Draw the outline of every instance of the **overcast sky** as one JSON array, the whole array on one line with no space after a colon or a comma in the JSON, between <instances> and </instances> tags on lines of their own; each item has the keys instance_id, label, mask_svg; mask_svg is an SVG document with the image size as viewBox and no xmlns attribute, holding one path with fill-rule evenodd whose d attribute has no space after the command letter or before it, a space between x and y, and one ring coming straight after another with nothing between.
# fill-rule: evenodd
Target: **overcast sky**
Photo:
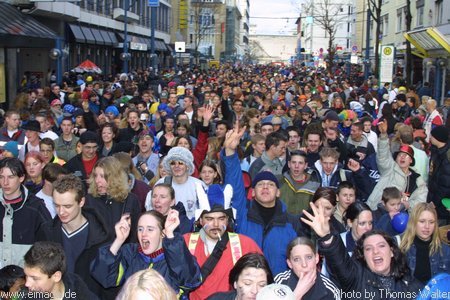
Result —
<instances>
[{"instance_id":1,"label":"overcast sky","mask_svg":"<svg viewBox=\"0 0 450 300\"><path fill-rule=\"evenodd\" d=\"M255 30L257 34L279 34L290 35L294 34L296 27L295 23L300 11L295 7L295 3L301 2L298 0L250 0L250 25L256 25L256 28L250 27Z\"/></svg>"}]
</instances>

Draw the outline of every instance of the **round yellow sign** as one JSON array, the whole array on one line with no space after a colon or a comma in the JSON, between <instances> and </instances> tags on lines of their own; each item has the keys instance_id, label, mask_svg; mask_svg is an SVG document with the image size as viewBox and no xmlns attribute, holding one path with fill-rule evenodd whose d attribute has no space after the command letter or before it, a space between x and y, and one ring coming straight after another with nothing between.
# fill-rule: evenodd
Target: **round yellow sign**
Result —
<instances>
[{"instance_id":1,"label":"round yellow sign","mask_svg":"<svg viewBox=\"0 0 450 300\"><path fill-rule=\"evenodd\" d=\"M388 47L387 47L383 49L384 54L387 55L391 55L392 51L392 48Z\"/></svg>"}]
</instances>

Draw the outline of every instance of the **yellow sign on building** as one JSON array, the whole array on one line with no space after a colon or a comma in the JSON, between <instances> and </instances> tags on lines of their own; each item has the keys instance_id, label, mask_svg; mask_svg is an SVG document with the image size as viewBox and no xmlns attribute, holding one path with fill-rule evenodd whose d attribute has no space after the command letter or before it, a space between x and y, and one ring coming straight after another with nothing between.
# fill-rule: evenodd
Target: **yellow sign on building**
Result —
<instances>
[{"instance_id":1,"label":"yellow sign on building","mask_svg":"<svg viewBox=\"0 0 450 300\"><path fill-rule=\"evenodd\" d=\"M179 29L187 29L188 25L188 1L186 0L180 0L179 3Z\"/></svg>"}]
</instances>

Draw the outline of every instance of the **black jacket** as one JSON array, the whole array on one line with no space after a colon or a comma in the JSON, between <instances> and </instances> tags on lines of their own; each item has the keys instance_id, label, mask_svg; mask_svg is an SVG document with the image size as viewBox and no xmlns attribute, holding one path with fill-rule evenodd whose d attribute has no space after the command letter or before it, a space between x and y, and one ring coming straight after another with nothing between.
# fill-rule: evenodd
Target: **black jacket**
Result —
<instances>
[{"instance_id":1,"label":"black jacket","mask_svg":"<svg viewBox=\"0 0 450 300\"><path fill-rule=\"evenodd\" d=\"M89 179L85 170L84 167L82 160L82 154L80 153L75 156L67 162L64 166L65 169L72 173L76 176L80 178L84 184L86 188L88 187L87 182L88 178ZM103 156L99 153L97 153L98 159L102 158Z\"/></svg>"},{"instance_id":2,"label":"black jacket","mask_svg":"<svg viewBox=\"0 0 450 300\"><path fill-rule=\"evenodd\" d=\"M136 131L130 127L129 126L125 128L119 130L119 142L133 142L134 137L140 134L144 129L142 124L140 124L140 126L138 130Z\"/></svg>"},{"instance_id":3,"label":"black jacket","mask_svg":"<svg viewBox=\"0 0 450 300\"><path fill-rule=\"evenodd\" d=\"M140 217L141 211L140 205L137 198L133 193L129 193L127 197L123 202L119 202L114 200L107 196L94 197L90 194L86 195L86 199L85 208L93 208L97 214L101 215L105 222L108 231L108 235L115 237L115 224L120 221L121 217L124 213L129 213L131 218L131 231L128 238L126 242L132 242L136 241L137 235L136 236L138 218Z\"/></svg>"},{"instance_id":4,"label":"black jacket","mask_svg":"<svg viewBox=\"0 0 450 300\"><path fill-rule=\"evenodd\" d=\"M439 218L450 220L450 212L446 209L442 203L442 198L450 198L450 143L447 143L444 147L439 149L434 146L433 145L431 149L430 170L428 182L428 191L427 202L433 202L436 207L438 214Z\"/></svg>"},{"instance_id":5,"label":"black jacket","mask_svg":"<svg viewBox=\"0 0 450 300\"><path fill-rule=\"evenodd\" d=\"M104 292L104 289L91 276L89 270L91 261L94 259L97 254L100 247L113 241L114 237L111 235L110 230L107 226L101 215L98 214L94 209L87 207L82 207L82 215L86 218L89 223L88 232L88 237L86 247L77 260L75 264L75 268L74 272L82 278L90 290L97 295L101 296ZM62 225L58 215L53 220L45 224L44 229L44 233L46 237L46 240L55 242L63 245L62 235L64 234L61 228ZM102 297L103 300L108 298Z\"/></svg>"}]
</instances>

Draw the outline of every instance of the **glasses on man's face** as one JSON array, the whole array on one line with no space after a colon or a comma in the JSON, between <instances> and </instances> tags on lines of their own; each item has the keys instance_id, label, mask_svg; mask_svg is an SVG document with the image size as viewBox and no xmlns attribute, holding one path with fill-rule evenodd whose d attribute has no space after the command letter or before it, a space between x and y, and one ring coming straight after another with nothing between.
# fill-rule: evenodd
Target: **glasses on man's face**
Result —
<instances>
[{"instance_id":1,"label":"glasses on man's face","mask_svg":"<svg viewBox=\"0 0 450 300\"><path fill-rule=\"evenodd\" d=\"M175 165L180 166L186 165L185 164L185 163L181 161L171 161L170 164L172 166L177 166Z\"/></svg>"}]
</instances>

